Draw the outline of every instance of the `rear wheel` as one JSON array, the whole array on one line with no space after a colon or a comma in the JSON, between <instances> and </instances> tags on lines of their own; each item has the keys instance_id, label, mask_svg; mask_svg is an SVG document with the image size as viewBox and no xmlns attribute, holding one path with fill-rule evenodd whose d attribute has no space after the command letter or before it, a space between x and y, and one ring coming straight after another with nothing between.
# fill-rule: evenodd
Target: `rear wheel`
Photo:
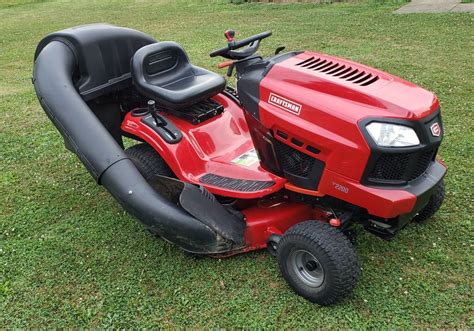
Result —
<instances>
[{"instance_id":1,"label":"rear wheel","mask_svg":"<svg viewBox=\"0 0 474 331\"><path fill-rule=\"evenodd\" d=\"M160 175L174 178L175 176L172 171L166 163L156 151L149 145L145 143L141 143L133 146L125 150L125 152L132 161L144 178L148 181L155 176ZM148 228L148 230L153 236L160 237L159 233L153 228Z\"/></svg>"},{"instance_id":2,"label":"rear wheel","mask_svg":"<svg viewBox=\"0 0 474 331\"><path fill-rule=\"evenodd\" d=\"M295 292L312 302L326 306L338 302L351 293L357 282L360 272L354 247L344 234L327 224L319 221L307 221L294 226L285 233L278 244L277 255L279 265L284 278Z\"/></svg>"},{"instance_id":3,"label":"rear wheel","mask_svg":"<svg viewBox=\"0 0 474 331\"><path fill-rule=\"evenodd\" d=\"M440 208L444 200L445 196L445 189L444 180L442 180L437 186L434 191L427 204L418 214L414 219L415 222L421 223L426 221L434 215Z\"/></svg>"},{"instance_id":4,"label":"rear wheel","mask_svg":"<svg viewBox=\"0 0 474 331\"><path fill-rule=\"evenodd\" d=\"M132 161L139 171L144 177L148 181L153 177L157 175L165 176L170 177L175 177L174 174L166 163L156 151L149 145L145 143L141 143L128 148L125 152Z\"/></svg>"}]
</instances>

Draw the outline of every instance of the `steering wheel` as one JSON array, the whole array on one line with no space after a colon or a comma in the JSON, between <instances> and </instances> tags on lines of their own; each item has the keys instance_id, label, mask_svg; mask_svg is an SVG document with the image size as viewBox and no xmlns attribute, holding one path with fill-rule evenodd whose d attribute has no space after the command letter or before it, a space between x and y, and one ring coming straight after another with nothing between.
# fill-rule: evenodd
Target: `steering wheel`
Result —
<instances>
[{"instance_id":1,"label":"steering wheel","mask_svg":"<svg viewBox=\"0 0 474 331\"><path fill-rule=\"evenodd\" d=\"M215 50L210 53L210 57L222 56L222 57L233 60L240 60L250 56L254 54L258 50L261 40L262 40L272 35L272 31L263 32L247 38L243 39L239 41L235 41L235 30L227 30L224 34L228 41L228 46ZM240 51L236 50L245 46L249 46L244 49Z\"/></svg>"}]
</instances>

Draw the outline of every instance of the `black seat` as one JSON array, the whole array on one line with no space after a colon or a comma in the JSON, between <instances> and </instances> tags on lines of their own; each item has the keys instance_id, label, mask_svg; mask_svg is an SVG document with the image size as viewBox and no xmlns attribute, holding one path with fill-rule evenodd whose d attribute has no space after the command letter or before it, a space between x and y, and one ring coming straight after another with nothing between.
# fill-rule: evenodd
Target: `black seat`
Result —
<instances>
[{"instance_id":1,"label":"black seat","mask_svg":"<svg viewBox=\"0 0 474 331\"><path fill-rule=\"evenodd\" d=\"M139 92L157 101L158 103L175 110L185 108L200 101L207 99L220 92L225 88L226 82L222 76L191 64L185 51L180 45L174 42L158 42L141 48L133 55L131 66L131 72L133 81Z\"/></svg>"}]
</instances>

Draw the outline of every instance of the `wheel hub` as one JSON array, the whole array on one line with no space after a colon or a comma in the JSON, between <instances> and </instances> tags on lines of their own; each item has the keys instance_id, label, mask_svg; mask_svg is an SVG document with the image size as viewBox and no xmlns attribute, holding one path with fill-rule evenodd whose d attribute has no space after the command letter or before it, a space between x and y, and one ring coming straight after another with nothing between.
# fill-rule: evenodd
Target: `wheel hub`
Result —
<instances>
[{"instance_id":1,"label":"wheel hub","mask_svg":"<svg viewBox=\"0 0 474 331\"><path fill-rule=\"evenodd\" d=\"M316 262L314 261L308 261L305 266L308 271L314 271L318 266Z\"/></svg>"},{"instance_id":2,"label":"wheel hub","mask_svg":"<svg viewBox=\"0 0 474 331\"><path fill-rule=\"evenodd\" d=\"M289 256L289 262L293 270L299 279L306 285L310 287L319 287L323 284L324 280L324 270L321 264L317 258L311 253L305 250L293 250Z\"/></svg>"}]
</instances>

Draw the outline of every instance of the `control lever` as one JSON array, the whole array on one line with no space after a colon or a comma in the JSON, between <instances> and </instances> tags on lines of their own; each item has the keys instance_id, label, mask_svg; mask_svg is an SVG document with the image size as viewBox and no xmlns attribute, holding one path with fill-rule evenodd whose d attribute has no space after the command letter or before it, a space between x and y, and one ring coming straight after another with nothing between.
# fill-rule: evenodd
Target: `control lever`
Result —
<instances>
[{"instance_id":1,"label":"control lever","mask_svg":"<svg viewBox=\"0 0 474 331\"><path fill-rule=\"evenodd\" d=\"M148 110L152 116L154 120L156 125L160 127L164 127L168 124L167 123L159 114L156 108L156 104L154 100L150 100L147 102L148 106Z\"/></svg>"},{"instance_id":2,"label":"control lever","mask_svg":"<svg viewBox=\"0 0 474 331\"><path fill-rule=\"evenodd\" d=\"M234 68L234 63L230 64L232 65L229 65L226 75L228 76L226 77L232 77L233 70Z\"/></svg>"},{"instance_id":3,"label":"control lever","mask_svg":"<svg viewBox=\"0 0 474 331\"><path fill-rule=\"evenodd\" d=\"M177 139L177 135L170 130L167 126L168 124L165 119L161 116L159 114L157 109L156 108L156 104L154 100L150 100L147 102L148 108L148 110L153 118L155 122L156 126L160 127L168 135L173 139Z\"/></svg>"},{"instance_id":4,"label":"control lever","mask_svg":"<svg viewBox=\"0 0 474 331\"><path fill-rule=\"evenodd\" d=\"M226 68L228 68L226 76L231 77L233 72L235 61L226 61L219 64L218 63L218 68L220 69L228 67Z\"/></svg>"}]
</instances>

